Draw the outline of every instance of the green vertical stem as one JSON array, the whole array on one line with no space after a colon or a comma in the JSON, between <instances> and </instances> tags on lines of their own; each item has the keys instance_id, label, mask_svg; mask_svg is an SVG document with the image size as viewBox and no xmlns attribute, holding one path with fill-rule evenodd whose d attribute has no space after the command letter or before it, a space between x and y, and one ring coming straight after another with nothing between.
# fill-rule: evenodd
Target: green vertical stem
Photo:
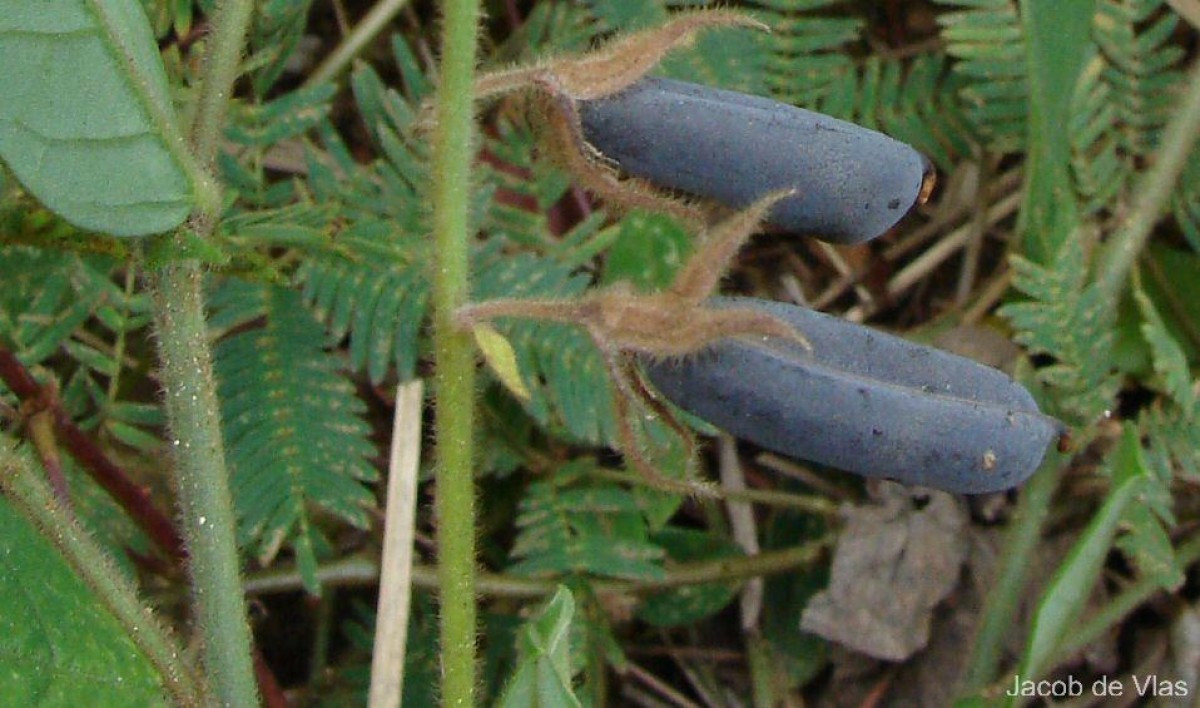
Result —
<instances>
[{"instance_id":1,"label":"green vertical stem","mask_svg":"<svg viewBox=\"0 0 1200 708\"><path fill-rule=\"evenodd\" d=\"M457 330L452 321L453 311L468 299L470 167L473 153L473 87L479 0L445 0L442 24L442 56L433 148L433 200L436 261L433 277L434 337L436 358L437 512L441 622L442 701L445 706L474 706L476 610L475 605L475 536L472 434L474 414L475 363L473 345L468 335Z\"/></svg>"},{"instance_id":2,"label":"green vertical stem","mask_svg":"<svg viewBox=\"0 0 1200 708\"><path fill-rule=\"evenodd\" d=\"M1085 619L1079 622L1072 632L1062 638L1054 664L1064 663L1095 643L1102 641L1102 637L1110 632L1132 612L1154 597L1165 593L1159 579L1146 573L1123 588ZM1175 549L1175 561L1180 568L1188 568L1200 559L1200 534L1194 533Z\"/></svg>"},{"instance_id":3,"label":"green vertical stem","mask_svg":"<svg viewBox=\"0 0 1200 708\"><path fill-rule=\"evenodd\" d=\"M190 134L193 152L203 166L210 169L214 162L225 125L225 115L234 84L240 72L241 58L253 14L254 0L218 0L212 23L213 30L207 37L208 46L204 59L203 76L194 123Z\"/></svg>"},{"instance_id":4,"label":"green vertical stem","mask_svg":"<svg viewBox=\"0 0 1200 708\"><path fill-rule=\"evenodd\" d=\"M963 693L977 693L993 681L1008 636L1013 635L1019 602L1027 581L1033 553L1041 538L1041 531L1060 478L1060 473L1069 458L1052 450L1048 453L1039 470L1022 490L1020 500L1005 539L1000 571L986 599L972 650L971 660L963 680Z\"/></svg>"},{"instance_id":5,"label":"green vertical stem","mask_svg":"<svg viewBox=\"0 0 1200 708\"><path fill-rule=\"evenodd\" d=\"M182 534L188 550L195 620L204 642L205 673L217 698L225 705L244 706L257 705L257 693L250 653L251 640L240 583L239 563L234 530L234 516L219 420L219 412L201 290L201 272L198 263L190 261L168 264L157 273L152 283L162 382L172 438Z\"/></svg>"},{"instance_id":6,"label":"green vertical stem","mask_svg":"<svg viewBox=\"0 0 1200 708\"><path fill-rule=\"evenodd\" d=\"M194 260L170 262L151 277L162 382L173 448L183 536L188 550L194 618L202 636L205 676L217 700L227 706L252 706L258 703L251 653L251 639L240 582L234 519L204 307L201 266ZM240 69L240 61L253 10L253 0L219 0L208 39L195 119L191 134L191 148L198 162L211 173L224 125L227 105ZM202 238L210 236L217 219L219 203L204 199L187 226Z\"/></svg>"}]
</instances>

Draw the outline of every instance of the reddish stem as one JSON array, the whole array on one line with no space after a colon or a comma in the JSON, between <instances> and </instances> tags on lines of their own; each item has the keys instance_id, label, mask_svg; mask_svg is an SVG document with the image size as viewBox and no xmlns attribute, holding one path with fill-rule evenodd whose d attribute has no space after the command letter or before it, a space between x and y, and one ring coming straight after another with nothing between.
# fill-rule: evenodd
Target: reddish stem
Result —
<instances>
[{"instance_id":1,"label":"reddish stem","mask_svg":"<svg viewBox=\"0 0 1200 708\"><path fill-rule=\"evenodd\" d=\"M30 372L10 350L0 348L0 378L23 402L51 412L59 438L74 458L92 477L125 511L152 541L174 560L182 560L186 555L182 541L169 518L155 506L147 489L133 482L126 473L110 461L90 437L79 428L63 409L52 387L43 387L35 380Z\"/></svg>"},{"instance_id":2,"label":"reddish stem","mask_svg":"<svg viewBox=\"0 0 1200 708\"><path fill-rule=\"evenodd\" d=\"M253 659L255 673L262 703L267 708L287 708L289 704L286 695L273 672L268 665L257 645L253 650Z\"/></svg>"},{"instance_id":3,"label":"reddish stem","mask_svg":"<svg viewBox=\"0 0 1200 708\"><path fill-rule=\"evenodd\" d=\"M38 409L28 417L28 431L40 458L54 495L63 509L73 516L74 512L69 492L69 485L64 472L58 452L57 438L54 434L54 418L49 410L39 405L40 401L34 400L31 407Z\"/></svg>"}]
</instances>

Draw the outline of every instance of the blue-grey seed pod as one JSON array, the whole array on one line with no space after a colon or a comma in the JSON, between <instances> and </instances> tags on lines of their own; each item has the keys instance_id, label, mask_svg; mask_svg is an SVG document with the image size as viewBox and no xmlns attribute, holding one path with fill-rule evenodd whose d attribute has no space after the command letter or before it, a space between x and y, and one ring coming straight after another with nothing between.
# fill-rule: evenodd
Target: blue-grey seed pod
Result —
<instances>
[{"instance_id":1,"label":"blue-grey seed pod","mask_svg":"<svg viewBox=\"0 0 1200 708\"><path fill-rule=\"evenodd\" d=\"M673 403L732 434L779 453L861 474L960 493L984 493L1008 489L1024 481L1037 469L1049 445L1065 431L1059 421L1040 413L1029 392L1002 372L958 356L793 305L752 299L716 298L713 306L751 308L769 313L795 326L813 345L810 353L791 341L770 340L760 343L737 339L722 340L701 353L684 359L642 363L652 383Z\"/></svg>"},{"instance_id":2,"label":"blue-grey seed pod","mask_svg":"<svg viewBox=\"0 0 1200 708\"><path fill-rule=\"evenodd\" d=\"M928 195L934 182L931 164L914 148L872 130L770 99L666 79L646 78L621 92L605 98L578 102L585 137L599 152L616 163L622 171L664 187L712 199L738 210L774 191L796 189L796 194L775 206L767 221L785 230L844 244L866 241L887 231Z\"/></svg>"}]
</instances>

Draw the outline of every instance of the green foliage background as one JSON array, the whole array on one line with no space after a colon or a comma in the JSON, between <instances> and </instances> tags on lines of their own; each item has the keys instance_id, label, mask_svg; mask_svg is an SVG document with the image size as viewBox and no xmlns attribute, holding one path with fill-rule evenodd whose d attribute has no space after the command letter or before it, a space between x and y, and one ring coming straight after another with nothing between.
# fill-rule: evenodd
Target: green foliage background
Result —
<instances>
[{"instance_id":1,"label":"green foliage background","mask_svg":"<svg viewBox=\"0 0 1200 708\"><path fill-rule=\"evenodd\" d=\"M921 40L892 46L885 33L902 21L874 3L827 0L758 0L738 4L772 27L772 32L713 31L663 64L665 75L762 94L861 123L910 143L928 155L951 186L964 174L984 175L963 200L970 212L986 214L1007 195L985 179L1018 170L1026 186L1017 218L1002 222L1003 252L983 275L1012 271L1012 285L999 312L1013 339L1038 358L1022 372L1046 409L1073 425L1080 450L1103 432L1096 423L1115 411L1141 447L1100 464L1123 482L1137 475L1140 504L1123 505L1116 543L1141 576L1173 589L1183 578L1168 532L1177 523L1173 493L1200 475L1195 372L1200 340L1200 161L1192 160L1170 199L1170 213L1118 303L1094 283L1094 256L1131 207L1185 85L1184 58L1197 35L1162 0L1101 0L1061 3L968 0L916 3L906 16ZM293 564L305 589L320 593L319 569L342 558L378 510L381 403L390 384L428 374L428 148L417 115L436 82L428 59L433 25L411 16L356 64L344 85L303 85L288 64L318 15L309 0L268 0L259 3L245 67L248 77L226 131L219 175L229 190L215 243L194 245L210 268L211 324L242 548L255 568ZM575 623L570 663L557 643L549 651L557 673L586 669L585 701L604 701L602 665L623 666L622 647L639 640L601 611L593 583L601 578L654 582L668 576L673 563L737 555L713 507L699 533L676 515L682 499L629 486L609 452L617 430L603 367L587 336L567 325L504 323L533 396L518 402L490 378L480 394L483 566L497 573L559 580L574 587L573 615L557 599L554 621ZM148 326L149 307L139 279L144 267L172 257L150 239L135 243L88 230L123 231L99 220L58 218L56 196L37 202L10 173L0 173L0 343L41 375L58 382L66 410L109 449L169 496ZM689 235L664 216L583 210L567 175L538 158L530 131L505 111L485 111L480 168L471 193L478 239L472 261L474 297L575 296L591 286L625 278L644 288L661 286L690 252ZM662 22L675 8L705 3L656 0L549 0L529 3L519 27L504 24L498 2L489 29L485 68L583 48L612 33ZM188 43L212 1L142 0L162 50L176 112L187 114L194 68ZM668 602L649 624L691 625L713 617L734 597L727 585L709 584L686 604ZM331 683L311 687L332 696L353 690L360 652L338 664ZM488 643L490 667L513 665L511 622ZM410 670L429 676L433 630L420 624ZM666 469L681 475L683 458L662 429L649 427ZM820 662L812 642L797 656L795 643L769 635L772 652L793 662ZM796 616L808 594L777 587L778 615ZM88 524L112 529L110 506L80 504ZM127 528L102 540L115 551L144 542ZM0 91L28 80L5 66ZM512 618L513 603L498 600L488 611ZM1137 406L1121 406L1121 389L1139 392ZM153 160L175 160L170 150L150 145ZM948 198L930 207L929 220L950 209ZM797 587L823 570L796 570ZM789 511L763 507L768 523ZM793 689L814 671L793 671Z\"/></svg>"}]
</instances>

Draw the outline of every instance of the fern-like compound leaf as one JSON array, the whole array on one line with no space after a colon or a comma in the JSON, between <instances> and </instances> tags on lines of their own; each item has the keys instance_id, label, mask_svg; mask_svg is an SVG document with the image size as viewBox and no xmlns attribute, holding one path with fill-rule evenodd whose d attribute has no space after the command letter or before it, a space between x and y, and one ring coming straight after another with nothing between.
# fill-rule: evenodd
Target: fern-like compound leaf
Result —
<instances>
[{"instance_id":1,"label":"fern-like compound leaf","mask_svg":"<svg viewBox=\"0 0 1200 708\"><path fill-rule=\"evenodd\" d=\"M270 561L285 541L292 547L306 588L317 593L316 566L318 550L323 544L318 511L355 526L365 528L375 499L365 484L379 476L368 460L375 452L369 440L369 427L361 417L365 407L341 372L341 362L325 348L327 334L294 291L275 286L229 282L213 297L214 319L227 324L238 321L247 327L217 343L215 368L220 388L225 439L228 449L241 543L254 548L262 561Z\"/></svg>"},{"instance_id":2,"label":"fern-like compound leaf","mask_svg":"<svg viewBox=\"0 0 1200 708\"><path fill-rule=\"evenodd\" d=\"M1015 2L1008 0L940 0L940 4L952 7L953 11L940 14L938 18L947 53L957 59L952 69L964 79L960 95L975 131L984 138L988 147L997 152L1018 150L1025 142L1029 100L1025 40Z\"/></svg>"},{"instance_id":3,"label":"fern-like compound leaf","mask_svg":"<svg viewBox=\"0 0 1200 708\"><path fill-rule=\"evenodd\" d=\"M1113 307L1101 297L1095 285L1085 286L1086 266L1082 250L1075 242L1067 242L1060 249L1051 266L1040 266L1020 257L1014 257L1014 287L1029 296L1032 300L1005 305L1000 312L1017 329L1014 338L1032 352L1052 356L1057 363L1038 370L1038 378L1056 391L1055 405L1061 408L1051 413L1078 423L1090 423L1110 408L1121 382L1113 372Z\"/></svg>"},{"instance_id":4,"label":"fern-like compound leaf","mask_svg":"<svg viewBox=\"0 0 1200 708\"><path fill-rule=\"evenodd\" d=\"M517 523L519 532L511 553L517 561L511 568L511 572L526 575L577 573L632 579L660 578L665 574L661 564L664 554L663 549L650 541L648 528L637 498L632 492L611 484L574 484L570 481L590 464L582 460L561 471L556 480L539 481L531 485L521 503Z\"/></svg>"}]
</instances>

